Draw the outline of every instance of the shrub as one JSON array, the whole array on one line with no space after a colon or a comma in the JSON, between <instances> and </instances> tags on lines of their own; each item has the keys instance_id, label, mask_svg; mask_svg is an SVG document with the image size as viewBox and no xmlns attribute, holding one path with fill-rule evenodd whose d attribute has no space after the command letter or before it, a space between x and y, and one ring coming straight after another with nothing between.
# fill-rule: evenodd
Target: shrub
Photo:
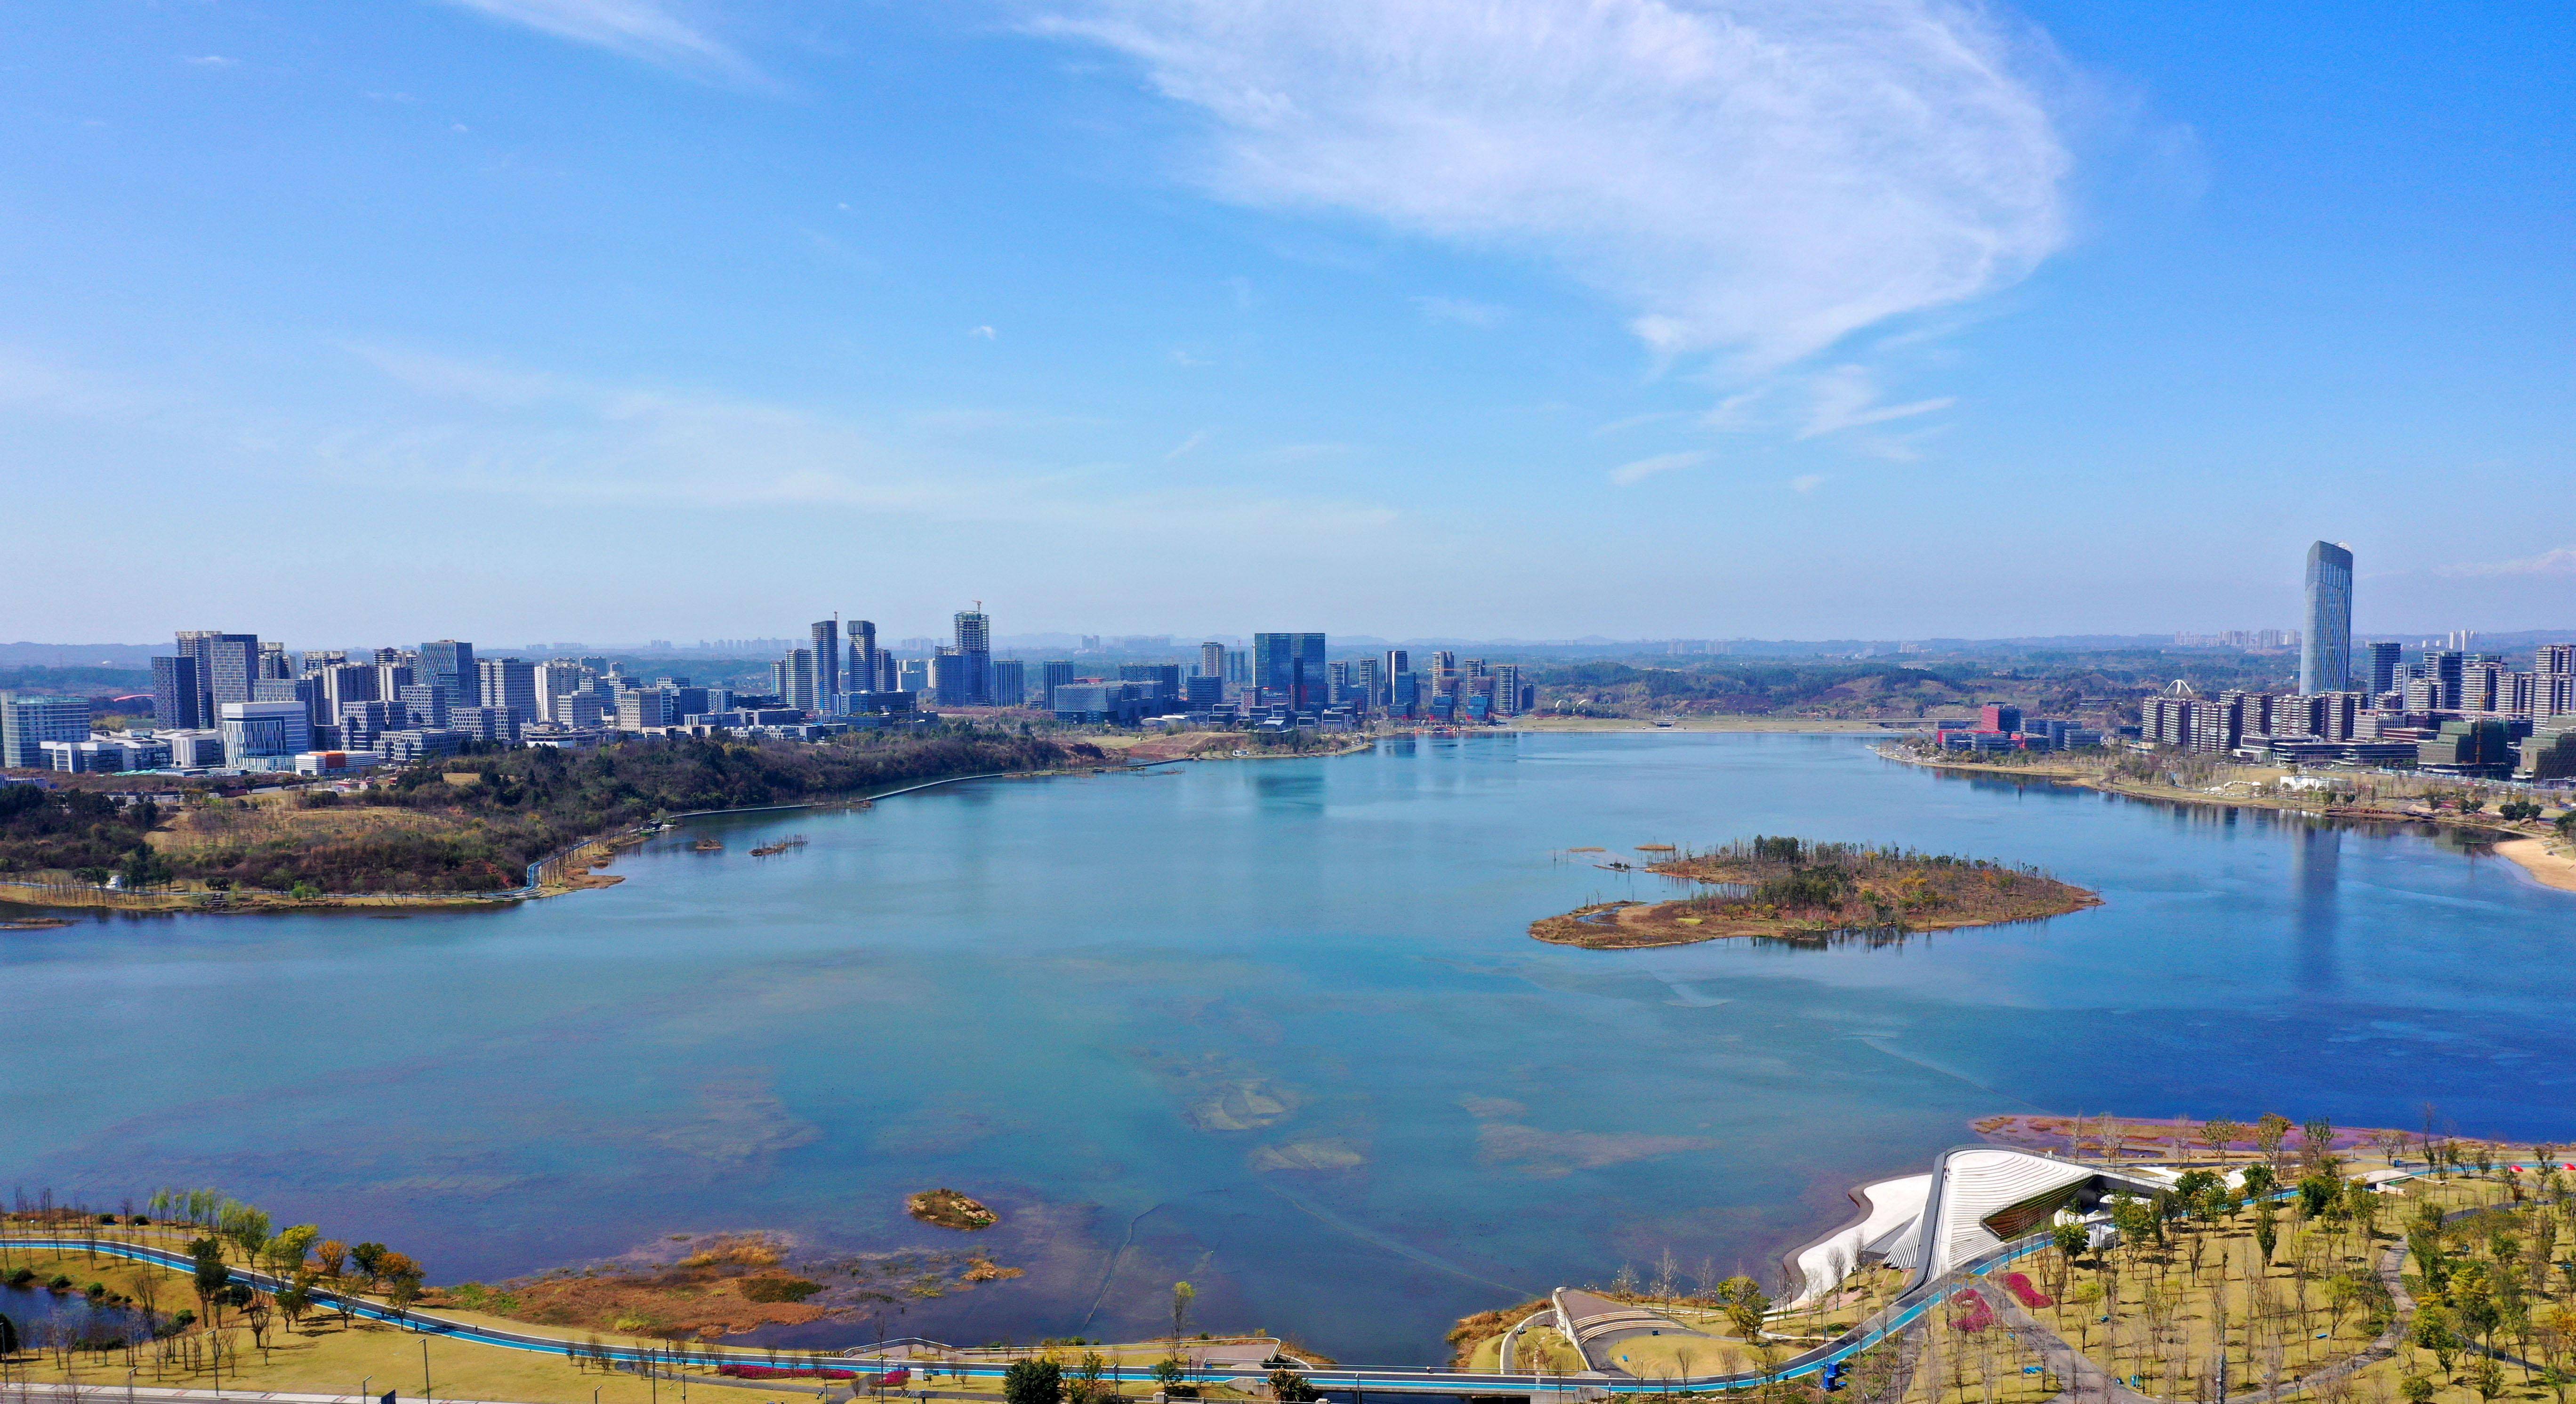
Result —
<instances>
[{"instance_id":1,"label":"shrub","mask_svg":"<svg viewBox=\"0 0 2576 1404\"><path fill-rule=\"evenodd\" d=\"M768 1303L790 1303L799 1302L821 1290L820 1284L800 1278L779 1276L745 1277L739 1281L738 1290L746 1301Z\"/></svg>"}]
</instances>

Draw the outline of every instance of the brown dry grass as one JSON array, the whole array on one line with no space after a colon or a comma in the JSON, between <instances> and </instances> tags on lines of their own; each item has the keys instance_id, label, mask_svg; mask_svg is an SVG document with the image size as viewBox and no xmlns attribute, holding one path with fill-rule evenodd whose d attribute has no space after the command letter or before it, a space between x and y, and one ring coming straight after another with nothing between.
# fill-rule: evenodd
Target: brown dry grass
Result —
<instances>
[{"instance_id":1,"label":"brown dry grass","mask_svg":"<svg viewBox=\"0 0 2576 1404\"><path fill-rule=\"evenodd\" d=\"M1542 941L1600 949L1655 947L1734 937L1812 937L1850 930L1930 931L1967 928L2042 919L2101 904L2099 895L2037 872L1923 856L1868 853L1817 868L1838 867L1852 876L1848 895L1837 901L1789 904L1760 900L1759 890L1745 896L1697 896L1659 903L1606 902L1532 923L1529 934ZM1649 865L1647 871L1703 883L1755 889L1790 870L1790 865L1720 853L1686 855Z\"/></svg>"}]
</instances>

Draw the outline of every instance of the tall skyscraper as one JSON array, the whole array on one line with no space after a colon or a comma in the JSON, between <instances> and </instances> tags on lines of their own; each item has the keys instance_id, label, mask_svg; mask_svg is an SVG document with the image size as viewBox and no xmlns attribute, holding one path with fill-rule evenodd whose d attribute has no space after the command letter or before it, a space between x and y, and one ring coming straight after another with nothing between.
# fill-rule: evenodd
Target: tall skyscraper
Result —
<instances>
[{"instance_id":1,"label":"tall skyscraper","mask_svg":"<svg viewBox=\"0 0 2576 1404\"><path fill-rule=\"evenodd\" d=\"M271 680L293 678L295 674L282 642L270 640L259 643L257 679Z\"/></svg>"},{"instance_id":2,"label":"tall skyscraper","mask_svg":"<svg viewBox=\"0 0 2576 1404\"><path fill-rule=\"evenodd\" d=\"M821 705L817 698L819 678L813 650L804 648L790 650L785 658L772 665L774 686L784 707L810 712L816 711Z\"/></svg>"},{"instance_id":3,"label":"tall skyscraper","mask_svg":"<svg viewBox=\"0 0 2576 1404\"><path fill-rule=\"evenodd\" d=\"M2352 553L2346 547L2319 540L2308 551L2305 576L2305 624L2301 643L2299 689L2302 694L2344 691L2349 685L2351 673Z\"/></svg>"},{"instance_id":4,"label":"tall skyscraper","mask_svg":"<svg viewBox=\"0 0 2576 1404\"><path fill-rule=\"evenodd\" d=\"M2431 685L2432 708L2439 710L2458 710L2462 705L2468 655L2458 650L2435 649L2424 652L2423 677Z\"/></svg>"},{"instance_id":5,"label":"tall skyscraper","mask_svg":"<svg viewBox=\"0 0 2576 1404\"><path fill-rule=\"evenodd\" d=\"M1410 672L1409 651L1404 649L1390 649L1384 654L1381 665L1380 696L1375 700L1381 705L1392 705L1394 680Z\"/></svg>"},{"instance_id":6,"label":"tall skyscraper","mask_svg":"<svg viewBox=\"0 0 2576 1404\"><path fill-rule=\"evenodd\" d=\"M2402 645L2395 641L2378 641L2369 644L2369 693L2373 699L2396 688L2400 677Z\"/></svg>"},{"instance_id":7,"label":"tall skyscraper","mask_svg":"<svg viewBox=\"0 0 2576 1404\"><path fill-rule=\"evenodd\" d=\"M196 729L205 727L209 721L202 710L203 690L199 682L198 659L182 655L170 657L153 657L152 664L156 729Z\"/></svg>"},{"instance_id":8,"label":"tall skyscraper","mask_svg":"<svg viewBox=\"0 0 2576 1404\"><path fill-rule=\"evenodd\" d=\"M415 672L416 682L445 689L450 706L480 705L473 644L449 639L426 642L421 646Z\"/></svg>"},{"instance_id":9,"label":"tall skyscraper","mask_svg":"<svg viewBox=\"0 0 2576 1404\"><path fill-rule=\"evenodd\" d=\"M1041 662L1037 700L1042 710L1053 710L1055 689L1073 684L1075 677L1075 665L1067 659Z\"/></svg>"},{"instance_id":10,"label":"tall skyscraper","mask_svg":"<svg viewBox=\"0 0 2576 1404\"><path fill-rule=\"evenodd\" d=\"M1200 675L1222 680L1225 675L1225 646L1220 642L1211 641L1201 644Z\"/></svg>"},{"instance_id":11,"label":"tall skyscraper","mask_svg":"<svg viewBox=\"0 0 2576 1404\"><path fill-rule=\"evenodd\" d=\"M998 659L991 663L992 692L991 705L1006 707L1018 707L1024 702L1026 691L1026 665L1022 659Z\"/></svg>"},{"instance_id":12,"label":"tall skyscraper","mask_svg":"<svg viewBox=\"0 0 2576 1404\"><path fill-rule=\"evenodd\" d=\"M2543 675L2561 675L2576 674L2576 643L2556 643L2541 646L2536 655L2535 671Z\"/></svg>"},{"instance_id":13,"label":"tall skyscraper","mask_svg":"<svg viewBox=\"0 0 2576 1404\"><path fill-rule=\"evenodd\" d=\"M841 675L842 652L839 621L836 617L830 620L816 621L810 625L811 648L815 661L818 705L827 710L834 705L834 699L842 692Z\"/></svg>"},{"instance_id":14,"label":"tall skyscraper","mask_svg":"<svg viewBox=\"0 0 2576 1404\"><path fill-rule=\"evenodd\" d=\"M886 690L882 676L882 667L876 641L876 626L870 620L850 620L845 628L849 653L849 690L855 692L871 692Z\"/></svg>"},{"instance_id":15,"label":"tall skyscraper","mask_svg":"<svg viewBox=\"0 0 2576 1404\"><path fill-rule=\"evenodd\" d=\"M1325 704L1328 681L1326 662L1326 636L1321 633L1264 633L1255 635L1251 685L1262 690L1262 703L1285 703L1297 711L1315 710Z\"/></svg>"},{"instance_id":16,"label":"tall skyscraper","mask_svg":"<svg viewBox=\"0 0 2576 1404\"><path fill-rule=\"evenodd\" d=\"M256 635L199 630L178 632L175 652L196 659L202 724L211 726L218 717L216 709L223 702L252 701L260 643Z\"/></svg>"},{"instance_id":17,"label":"tall skyscraper","mask_svg":"<svg viewBox=\"0 0 2576 1404\"><path fill-rule=\"evenodd\" d=\"M977 601L974 609L954 615L955 649L961 660L961 674L958 685L962 693L961 703L968 705L988 705L991 697L990 673L991 657L989 621Z\"/></svg>"},{"instance_id":18,"label":"tall skyscraper","mask_svg":"<svg viewBox=\"0 0 2576 1404\"><path fill-rule=\"evenodd\" d=\"M538 701L535 666L517 658L480 659L477 664L480 706L506 709L521 726L540 720L544 717Z\"/></svg>"}]
</instances>

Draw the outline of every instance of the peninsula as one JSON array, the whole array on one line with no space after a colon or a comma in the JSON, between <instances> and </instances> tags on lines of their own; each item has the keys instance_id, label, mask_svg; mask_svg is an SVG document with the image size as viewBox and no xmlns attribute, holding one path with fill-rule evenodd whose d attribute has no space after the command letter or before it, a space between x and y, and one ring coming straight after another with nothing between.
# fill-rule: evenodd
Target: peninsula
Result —
<instances>
[{"instance_id":1,"label":"peninsula","mask_svg":"<svg viewBox=\"0 0 2576 1404\"><path fill-rule=\"evenodd\" d=\"M86 785L0 787L0 900L178 910L241 910L280 906L454 906L504 902L614 882L593 872L641 827L678 814L841 802L900 787L974 775L1041 772L1100 761L1096 747L964 724L898 735L859 733L812 744L696 737L638 738L579 751L537 747L483 750L433 759L346 789L317 784L236 794L176 777L82 777Z\"/></svg>"},{"instance_id":2,"label":"peninsula","mask_svg":"<svg viewBox=\"0 0 2576 1404\"><path fill-rule=\"evenodd\" d=\"M1621 949L1686 944L1729 937L1819 938L1832 935L1940 930L2037 920L2100 904L2099 896L2032 868L1984 860L1775 836L1759 836L1702 852L1678 851L1647 865L1645 870L1715 889L1660 903L1622 901L1593 904L1532 923L1529 934L1541 941L1599 949Z\"/></svg>"}]
</instances>

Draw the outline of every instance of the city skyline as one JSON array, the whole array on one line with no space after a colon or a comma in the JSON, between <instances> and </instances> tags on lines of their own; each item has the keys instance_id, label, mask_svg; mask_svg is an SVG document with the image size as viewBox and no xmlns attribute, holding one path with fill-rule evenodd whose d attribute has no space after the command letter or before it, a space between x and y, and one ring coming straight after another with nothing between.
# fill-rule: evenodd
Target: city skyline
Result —
<instances>
[{"instance_id":1,"label":"city skyline","mask_svg":"<svg viewBox=\"0 0 2576 1404\"><path fill-rule=\"evenodd\" d=\"M215 502L238 531L296 530L296 571L210 569L198 513L124 510L110 570L86 531L28 533L24 568L85 584L0 635L145 639L213 617L258 618L290 638L409 636L715 637L795 625L816 599L861 598L908 634L981 595L1031 629L1130 634L1284 616L1373 637L1994 637L2290 626L2300 598L2273 564L2289 541L2348 541L2363 559L2357 633L2563 627L2576 545L2548 513L2424 513L2426 493L2508 502L2569 471L2567 296L2576 280L2547 131L2566 126L2568 32L2536 11L2451 27L2423 15L1997 9L1502 4L1482 28L1435 4L1357 45L1366 6L1243 4L1231 29L1164 0L1026 0L784 13L720 0L478 0L379 9L27 6L14 29L0 189L25 216L0 245L0 459L25 520L96 522L116 503ZM721 592L622 589L638 561L725 574ZM1712 40L1725 20L1772 45L1777 71L1749 72ZM1292 121L1233 104L1240 92L1277 93ZM1459 163L1431 131L1495 155Z\"/></svg>"}]
</instances>

